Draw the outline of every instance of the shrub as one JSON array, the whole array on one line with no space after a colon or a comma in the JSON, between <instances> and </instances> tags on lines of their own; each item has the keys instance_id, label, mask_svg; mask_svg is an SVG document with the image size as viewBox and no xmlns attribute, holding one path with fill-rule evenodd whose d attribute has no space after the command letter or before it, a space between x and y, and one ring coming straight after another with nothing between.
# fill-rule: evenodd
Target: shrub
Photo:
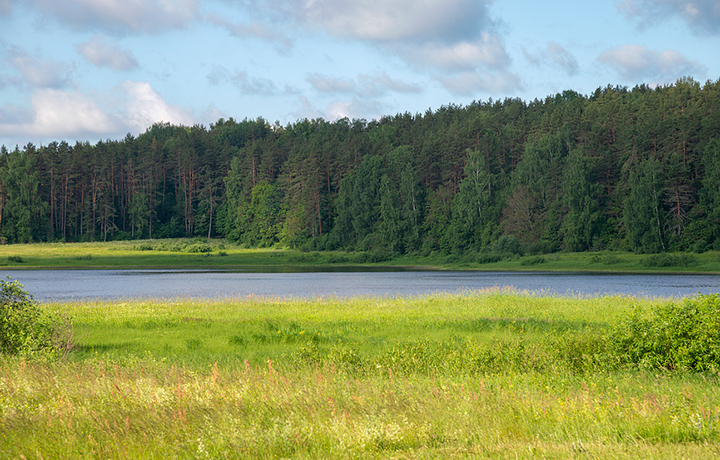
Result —
<instances>
[{"instance_id":1,"label":"shrub","mask_svg":"<svg viewBox=\"0 0 720 460\"><path fill-rule=\"evenodd\" d=\"M198 242L186 245L183 252L194 253L208 253L212 251L212 247L209 244L201 242Z\"/></svg>"},{"instance_id":2,"label":"shrub","mask_svg":"<svg viewBox=\"0 0 720 460\"><path fill-rule=\"evenodd\" d=\"M24 261L21 256L8 256L8 262L23 263L24 263Z\"/></svg>"},{"instance_id":3,"label":"shrub","mask_svg":"<svg viewBox=\"0 0 720 460\"><path fill-rule=\"evenodd\" d=\"M34 355L60 356L65 354L74 347L71 325L67 319L57 319L45 313L30 294L26 292L18 281L9 279L0 281L0 354L30 356Z\"/></svg>"},{"instance_id":4,"label":"shrub","mask_svg":"<svg viewBox=\"0 0 720 460\"><path fill-rule=\"evenodd\" d=\"M621 363L635 365L639 367L660 369L704 371L720 369L720 294L710 294L686 299L680 304L672 303L661 307L646 316L637 311L627 320L613 330L610 345Z\"/></svg>"}]
</instances>

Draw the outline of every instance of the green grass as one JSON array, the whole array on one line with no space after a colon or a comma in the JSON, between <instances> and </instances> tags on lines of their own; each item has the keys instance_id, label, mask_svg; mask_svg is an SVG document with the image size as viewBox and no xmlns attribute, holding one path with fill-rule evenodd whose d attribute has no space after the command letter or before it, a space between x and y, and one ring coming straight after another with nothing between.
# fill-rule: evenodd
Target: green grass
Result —
<instances>
[{"instance_id":1,"label":"green grass","mask_svg":"<svg viewBox=\"0 0 720 460\"><path fill-rule=\"evenodd\" d=\"M135 241L100 243L52 243L0 245L0 265L8 269L55 268L139 268L160 267L224 269L289 270L313 270L322 267L328 269L348 267L402 267L507 271L558 271L688 273L720 273L720 252L712 251L701 254L679 253L644 255L623 252L561 253L547 255L501 256L494 254L439 255L433 254L426 256L413 254L389 258L386 253L305 252L281 249L244 249L222 240L141 240Z\"/></svg>"},{"instance_id":2,"label":"green grass","mask_svg":"<svg viewBox=\"0 0 720 460\"><path fill-rule=\"evenodd\" d=\"M624 296L587 299L536 297L490 290L483 294L416 297L340 299L333 297L309 300L246 298L211 301L176 300L172 301L133 301L111 304L103 302L84 302L73 304L48 304L56 312L70 313L74 317L77 332L83 339L76 356L81 359L92 357L98 352L107 357L144 356L148 353L184 363L249 359L252 364L262 364L268 359L283 361L314 351L327 352L338 347L351 348L368 359L379 356L400 345L419 342L448 343L525 340L583 330L589 327L606 327L615 315L626 314L631 305L646 304L647 300L628 301Z\"/></svg>"},{"instance_id":3,"label":"green grass","mask_svg":"<svg viewBox=\"0 0 720 460\"><path fill-rule=\"evenodd\" d=\"M710 458L720 454L720 389L717 372L681 372L619 364L599 346L633 315L649 318L669 300L623 297L579 298L549 298L508 291L490 291L403 298L229 299L203 302L186 299L114 302L78 302L43 304L44 309L73 316L79 347L63 362L40 362L9 358L0 358L0 458L495 458Z\"/></svg>"}]
</instances>

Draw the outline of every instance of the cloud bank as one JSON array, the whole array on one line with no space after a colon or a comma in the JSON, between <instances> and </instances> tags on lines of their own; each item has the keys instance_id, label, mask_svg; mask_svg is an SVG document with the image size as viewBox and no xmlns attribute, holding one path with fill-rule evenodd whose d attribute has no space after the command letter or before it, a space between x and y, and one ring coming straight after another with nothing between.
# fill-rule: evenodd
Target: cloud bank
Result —
<instances>
[{"instance_id":1,"label":"cloud bank","mask_svg":"<svg viewBox=\"0 0 720 460\"><path fill-rule=\"evenodd\" d=\"M427 72L448 91L457 94L468 95L481 91L490 91L501 88L510 92L520 88L519 78L510 71L511 61L496 23L491 19L489 11L490 0L427 0L420 2L413 0L310 0L303 2L284 0L270 2L266 0L254 3L254 13L259 21L268 20L292 25L291 29L312 31L340 39L364 42L386 53L398 57L414 69ZM268 35L265 29L255 29L243 26L238 35L248 34L257 37Z\"/></svg>"},{"instance_id":2,"label":"cloud bank","mask_svg":"<svg viewBox=\"0 0 720 460\"><path fill-rule=\"evenodd\" d=\"M0 136L14 137L21 136L29 138L102 138L107 136L120 137L128 132L142 132L154 123L165 122L176 124L193 125L194 121L190 111L167 103L147 82L127 81L113 90L113 97L104 99L77 91L62 90L46 88L36 90L31 97L31 107L27 109L10 106L0 107L0 113L9 115L0 116Z\"/></svg>"}]
</instances>

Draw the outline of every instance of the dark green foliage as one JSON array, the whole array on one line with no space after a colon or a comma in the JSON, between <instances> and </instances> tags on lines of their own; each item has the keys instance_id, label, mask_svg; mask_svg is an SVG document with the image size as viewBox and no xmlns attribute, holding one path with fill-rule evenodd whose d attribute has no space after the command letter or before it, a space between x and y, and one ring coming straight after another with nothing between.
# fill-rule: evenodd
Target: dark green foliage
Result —
<instances>
[{"instance_id":1,"label":"dark green foliage","mask_svg":"<svg viewBox=\"0 0 720 460\"><path fill-rule=\"evenodd\" d=\"M0 181L3 186L3 201L7 200L3 210L11 221L10 225L4 226L3 230L17 242L31 242L39 240L41 236L41 221L40 217L47 209L47 203L43 201L40 192L41 178L36 166L36 152L33 144L28 144L25 150L21 151L17 148L11 153L4 155L5 164L0 169Z\"/></svg>"},{"instance_id":2,"label":"dark green foliage","mask_svg":"<svg viewBox=\"0 0 720 460\"><path fill-rule=\"evenodd\" d=\"M503 234L517 237L526 253L620 249L648 253L720 249L720 99L720 80L703 85L685 78L672 85L655 88L604 87L587 97L570 91L532 102L510 99L440 107L421 114L404 114L373 120L303 120L283 126L262 120L220 120L208 127L155 124L140 136L95 144L56 142L37 148L31 144L14 150L0 149L0 240L9 242L214 237L221 236L248 246L284 246L317 251L352 250L451 255L488 253Z\"/></svg>"},{"instance_id":3,"label":"dark green foliage","mask_svg":"<svg viewBox=\"0 0 720 460\"><path fill-rule=\"evenodd\" d=\"M708 231L707 237L713 241L720 241L720 231L717 230L720 225L720 138L714 138L709 143L705 149L703 158L705 167L705 174L702 183L702 189L700 195L700 201L708 217Z\"/></svg>"},{"instance_id":4,"label":"dark green foliage","mask_svg":"<svg viewBox=\"0 0 720 460\"><path fill-rule=\"evenodd\" d=\"M562 201L567 211L562 223L561 228L565 249L575 252L588 250L592 248L594 238L598 231L597 224L600 218L598 198L602 187L592 181L589 162L584 149L572 149L568 156L563 178L562 187L563 196Z\"/></svg>"},{"instance_id":5,"label":"dark green foliage","mask_svg":"<svg viewBox=\"0 0 720 460\"><path fill-rule=\"evenodd\" d=\"M495 202L495 191L497 179L489 170L488 161L479 150L471 150L467 149L466 154L464 173L466 178L460 183L459 190L452 203L452 218L448 232L449 244L456 251L462 251L470 249L477 250L488 246L492 240L492 235L498 232L497 220L500 214Z\"/></svg>"},{"instance_id":6,"label":"dark green foliage","mask_svg":"<svg viewBox=\"0 0 720 460\"><path fill-rule=\"evenodd\" d=\"M522 244L516 237L512 235L505 235L501 237L494 243L492 248L494 253L501 254L523 255Z\"/></svg>"},{"instance_id":7,"label":"dark green foliage","mask_svg":"<svg viewBox=\"0 0 720 460\"><path fill-rule=\"evenodd\" d=\"M26 292L18 281L9 279L0 281L0 353L10 355L56 357L70 350L73 345L71 328L68 322L59 320L45 313L38 305L30 294Z\"/></svg>"},{"instance_id":8,"label":"dark green foliage","mask_svg":"<svg viewBox=\"0 0 720 460\"><path fill-rule=\"evenodd\" d=\"M662 208L663 194L663 175L662 166L658 160L647 160L640 163L636 170L631 171L629 185L630 190L624 204L624 222L627 234L627 240L632 250L639 253L654 253L665 249L665 240L663 232L665 220L665 214Z\"/></svg>"}]
</instances>

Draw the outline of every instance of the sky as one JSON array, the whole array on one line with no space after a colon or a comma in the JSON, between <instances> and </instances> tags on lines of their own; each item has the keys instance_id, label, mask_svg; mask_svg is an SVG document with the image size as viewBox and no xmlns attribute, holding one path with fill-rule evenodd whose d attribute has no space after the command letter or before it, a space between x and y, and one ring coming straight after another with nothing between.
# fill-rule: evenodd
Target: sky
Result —
<instances>
[{"instance_id":1,"label":"sky","mask_svg":"<svg viewBox=\"0 0 720 460\"><path fill-rule=\"evenodd\" d=\"M601 86L669 85L681 77L691 77L702 84L720 79L720 0L133 0L0 0L0 144L10 149L28 144L45 145L53 141L96 141L141 134L155 122L208 126L221 118L262 119L283 125L305 119L372 119L400 113L421 113L448 105L518 97L528 102L571 89L587 96Z\"/></svg>"}]
</instances>

